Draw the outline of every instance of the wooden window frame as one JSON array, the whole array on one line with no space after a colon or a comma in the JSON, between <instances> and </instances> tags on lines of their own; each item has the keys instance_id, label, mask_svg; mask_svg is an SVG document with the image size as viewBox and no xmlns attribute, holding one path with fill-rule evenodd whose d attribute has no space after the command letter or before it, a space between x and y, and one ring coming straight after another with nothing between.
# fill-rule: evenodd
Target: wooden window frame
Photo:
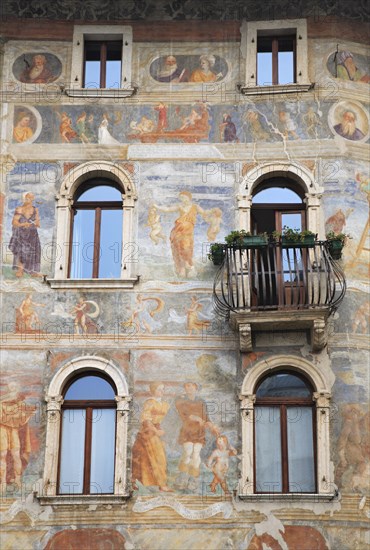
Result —
<instances>
[{"instance_id":1,"label":"wooden window frame","mask_svg":"<svg viewBox=\"0 0 370 550\"><path fill-rule=\"evenodd\" d=\"M59 437L58 466L57 481L57 495L96 495L90 492L91 460L92 442L92 413L93 409L105 409L116 410L116 403L114 399L110 400L84 400L64 400L61 409L61 427ZM60 493L60 476L62 445L63 423L63 411L72 409L81 410L86 410L85 426L84 461L83 484L83 489L82 493ZM79 376L72 378L66 387L64 392L64 396L72 384L81 378L91 375L96 376L104 380L111 385L113 391L116 395L116 390L112 385L111 381L106 377L96 373L88 371ZM117 418L115 418L115 438L114 459L116 452ZM99 494L114 495L114 485L111 493L97 493ZM113 481L115 477L115 470L113 473Z\"/></svg>"},{"instance_id":2,"label":"wooden window frame","mask_svg":"<svg viewBox=\"0 0 370 550\"><path fill-rule=\"evenodd\" d=\"M85 75L86 71L87 53L88 55L89 45L100 45L100 76L99 87L104 89L106 86L106 70L107 56L108 44L115 45L120 51L120 59L121 65L120 78L121 80L122 68L122 54L123 40L85 40L84 45L84 51L83 74L83 88L86 88Z\"/></svg>"},{"instance_id":3,"label":"wooden window frame","mask_svg":"<svg viewBox=\"0 0 370 550\"><path fill-rule=\"evenodd\" d=\"M271 84L275 86L278 85L287 85L279 83L278 74L279 63L278 58L279 52L291 50L287 50L281 49L279 45L283 40L291 40L293 44L292 50L293 56L293 82L288 84L295 84L297 81L297 73L296 69L297 65L297 59L296 34L290 34L286 35L261 35L257 37L257 57L267 45L271 44L272 62L272 80ZM258 83L258 63L256 58L256 81L258 86L264 86Z\"/></svg>"},{"instance_id":4,"label":"wooden window frame","mask_svg":"<svg viewBox=\"0 0 370 550\"><path fill-rule=\"evenodd\" d=\"M287 429L287 407L292 406L296 406L308 408L312 409L312 428L315 487L314 491L304 493L309 494L316 493L317 489L317 452L316 413L315 406L312 399L313 390L307 379L296 372L286 370L282 370L266 376L259 381L256 390L256 395L255 408L266 406L279 408L280 412L281 461L282 469L282 491L276 491L277 494L296 494L296 492L289 491L289 473L288 468L289 460L289 453ZM304 398L284 396L280 397L257 397L259 385L266 379L281 374L293 374L302 380L307 386L312 396ZM254 464L254 494L268 494L272 491L257 491L258 483L256 469L256 417L253 426L253 442Z\"/></svg>"},{"instance_id":5,"label":"wooden window frame","mask_svg":"<svg viewBox=\"0 0 370 550\"><path fill-rule=\"evenodd\" d=\"M100 253L101 223L101 214L102 210L123 210L123 201L106 201L102 202L96 201L81 201L80 203L78 197L73 204L71 209L69 249L68 268L68 278L71 277L72 264L74 225L74 220L76 213L80 210L95 210L94 229L94 243L93 268L91 278L95 279L99 279ZM84 185L81 192L81 188L77 190L79 196L88 190L101 185L117 189L117 186L112 182L104 179L88 180Z\"/></svg>"}]
</instances>

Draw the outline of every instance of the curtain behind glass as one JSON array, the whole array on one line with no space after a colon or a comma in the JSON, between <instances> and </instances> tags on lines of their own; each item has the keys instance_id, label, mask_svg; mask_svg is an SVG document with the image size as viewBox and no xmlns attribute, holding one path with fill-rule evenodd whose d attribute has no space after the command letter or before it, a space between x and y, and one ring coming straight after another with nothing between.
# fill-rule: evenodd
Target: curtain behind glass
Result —
<instances>
[{"instance_id":1,"label":"curtain behind glass","mask_svg":"<svg viewBox=\"0 0 370 550\"><path fill-rule=\"evenodd\" d=\"M255 431L256 451L255 455L256 467L256 492L282 492L282 476L280 422L280 411L278 407L255 407Z\"/></svg>"},{"instance_id":2,"label":"curtain behind glass","mask_svg":"<svg viewBox=\"0 0 370 550\"><path fill-rule=\"evenodd\" d=\"M107 493L114 493L114 467L115 445L115 417L116 411L112 409L93 409L92 428L91 462L90 491L91 494Z\"/></svg>"},{"instance_id":3,"label":"curtain behind glass","mask_svg":"<svg viewBox=\"0 0 370 550\"><path fill-rule=\"evenodd\" d=\"M60 461L59 488L59 494L83 494L84 457L85 427L85 421L86 411L83 409L67 409L63 410L62 421L62 431Z\"/></svg>"},{"instance_id":4,"label":"curtain behind glass","mask_svg":"<svg viewBox=\"0 0 370 550\"><path fill-rule=\"evenodd\" d=\"M309 407L287 407L287 426L288 448L289 486L289 492L315 492L314 452L313 443L313 430L312 409Z\"/></svg>"}]
</instances>

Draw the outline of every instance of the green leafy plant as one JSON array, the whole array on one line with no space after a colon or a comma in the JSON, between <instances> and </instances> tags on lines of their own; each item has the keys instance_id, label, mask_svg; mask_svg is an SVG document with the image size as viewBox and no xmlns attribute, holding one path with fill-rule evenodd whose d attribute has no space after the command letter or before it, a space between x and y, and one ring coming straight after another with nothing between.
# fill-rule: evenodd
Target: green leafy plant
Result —
<instances>
[{"instance_id":1,"label":"green leafy plant","mask_svg":"<svg viewBox=\"0 0 370 550\"><path fill-rule=\"evenodd\" d=\"M257 238L265 240L267 242L268 237L267 233L260 233L256 235L251 234L251 233L244 230L232 230L229 234L225 236L225 242L229 245L235 245L240 246L245 244L244 238L245 239L251 238L249 239Z\"/></svg>"},{"instance_id":2,"label":"green leafy plant","mask_svg":"<svg viewBox=\"0 0 370 550\"><path fill-rule=\"evenodd\" d=\"M347 239L352 237L350 235L343 233L339 233L337 234L331 231L326 234L327 243L329 252L333 260L337 260L341 259L342 254L342 250L345 245Z\"/></svg>"},{"instance_id":3,"label":"green leafy plant","mask_svg":"<svg viewBox=\"0 0 370 550\"><path fill-rule=\"evenodd\" d=\"M208 255L207 254L208 259L212 261L214 265L221 265L223 261L225 253L225 245L222 243L212 243L210 247Z\"/></svg>"},{"instance_id":4,"label":"green leafy plant","mask_svg":"<svg viewBox=\"0 0 370 550\"><path fill-rule=\"evenodd\" d=\"M304 242L307 237L316 237L315 233L311 231L306 229L304 230L300 230L295 228L291 228L287 226L284 226L282 231L273 231L272 235L275 240L279 240L282 238L287 241L296 242Z\"/></svg>"},{"instance_id":5,"label":"green leafy plant","mask_svg":"<svg viewBox=\"0 0 370 550\"><path fill-rule=\"evenodd\" d=\"M339 233L337 234L333 232L335 231L331 231L327 233L326 236L327 241L331 241L335 240L336 241L340 241L344 244L347 238L351 238L350 235L343 233Z\"/></svg>"}]
</instances>

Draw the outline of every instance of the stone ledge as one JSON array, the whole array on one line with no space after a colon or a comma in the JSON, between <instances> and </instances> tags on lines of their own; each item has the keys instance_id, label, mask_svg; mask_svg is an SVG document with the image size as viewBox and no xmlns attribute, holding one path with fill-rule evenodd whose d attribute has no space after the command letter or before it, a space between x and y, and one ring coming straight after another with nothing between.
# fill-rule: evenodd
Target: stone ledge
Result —
<instances>
[{"instance_id":1,"label":"stone ledge","mask_svg":"<svg viewBox=\"0 0 370 550\"><path fill-rule=\"evenodd\" d=\"M93 505L120 505L125 504L128 499L131 498L131 494L127 493L120 495L66 495L44 496L38 495L37 492L34 496L42 506L57 506L84 505L88 506Z\"/></svg>"},{"instance_id":2,"label":"stone ledge","mask_svg":"<svg viewBox=\"0 0 370 550\"><path fill-rule=\"evenodd\" d=\"M315 84L313 83L302 84L294 83L295 84L278 85L256 86L241 86L240 91L243 95L250 96L257 96L257 95L261 96L279 94L292 93L307 92L313 88Z\"/></svg>"},{"instance_id":3,"label":"stone ledge","mask_svg":"<svg viewBox=\"0 0 370 550\"><path fill-rule=\"evenodd\" d=\"M111 98L113 99L131 97L137 92L137 88L133 87L112 89L96 88L81 88L67 87L63 90L65 94L70 97L92 98Z\"/></svg>"},{"instance_id":4,"label":"stone ledge","mask_svg":"<svg viewBox=\"0 0 370 550\"><path fill-rule=\"evenodd\" d=\"M46 278L46 281L52 289L132 289L139 280L139 276L125 279L62 279Z\"/></svg>"}]
</instances>

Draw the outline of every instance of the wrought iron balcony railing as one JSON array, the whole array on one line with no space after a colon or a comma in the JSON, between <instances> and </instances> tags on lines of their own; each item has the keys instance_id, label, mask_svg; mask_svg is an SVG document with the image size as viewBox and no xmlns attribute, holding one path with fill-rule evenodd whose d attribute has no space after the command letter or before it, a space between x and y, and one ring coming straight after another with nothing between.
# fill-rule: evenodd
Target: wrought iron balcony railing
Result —
<instances>
[{"instance_id":1,"label":"wrought iron balcony railing","mask_svg":"<svg viewBox=\"0 0 370 550\"><path fill-rule=\"evenodd\" d=\"M290 310L327 309L329 314L338 307L345 294L346 288L345 276L338 262L332 259L328 249L327 241L316 241L314 245L307 247L303 244L286 244L271 242L262 247L226 246L224 260L215 277L214 286L214 300L217 311L228 319L231 312L240 313L279 310Z\"/></svg>"}]
</instances>

